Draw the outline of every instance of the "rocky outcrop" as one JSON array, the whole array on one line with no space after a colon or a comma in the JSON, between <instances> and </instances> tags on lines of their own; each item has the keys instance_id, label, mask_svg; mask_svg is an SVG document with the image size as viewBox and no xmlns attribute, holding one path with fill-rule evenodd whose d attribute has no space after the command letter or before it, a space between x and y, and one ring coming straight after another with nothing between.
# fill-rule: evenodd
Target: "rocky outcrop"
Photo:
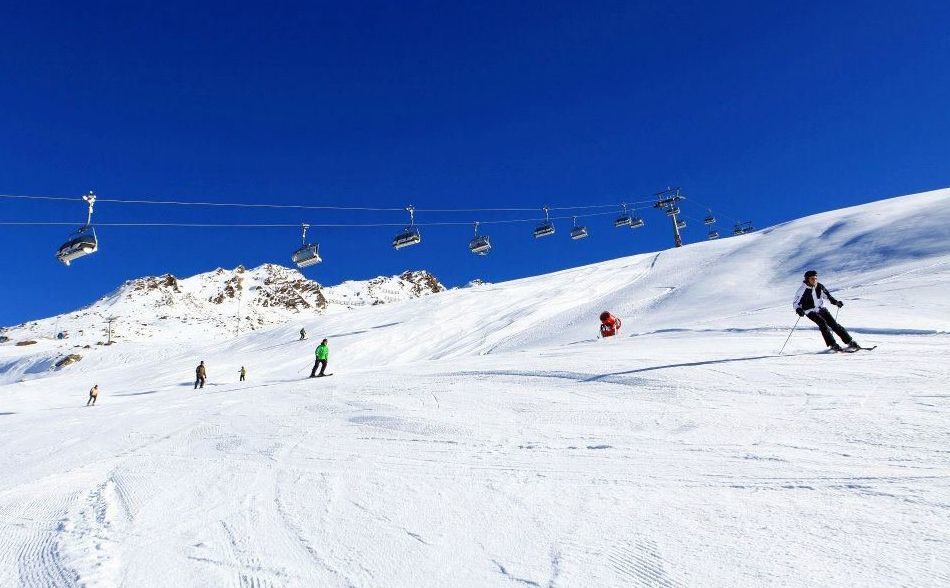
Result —
<instances>
[{"instance_id":1,"label":"rocky outcrop","mask_svg":"<svg viewBox=\"0 0 950 588\"><path fill-rule=\"evenodd\" d=\"M58 370L68 366L81 360L82 356L78 354L70 354L56 362L54 369Z\"/></svg>"}]
</instances>

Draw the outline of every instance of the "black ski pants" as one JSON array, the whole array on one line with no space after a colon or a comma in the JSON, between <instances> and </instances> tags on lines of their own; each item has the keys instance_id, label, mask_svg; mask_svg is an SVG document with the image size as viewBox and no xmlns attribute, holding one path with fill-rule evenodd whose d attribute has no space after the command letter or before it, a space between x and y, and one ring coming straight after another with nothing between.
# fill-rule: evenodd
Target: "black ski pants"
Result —
<instances>
[{"instance_id":1,"label":"black ski pants","mask_svg":"<svg viewBox=\"0 0 950 588\"><path fill-rule=\"evenodd\" d=\"M202 390L205 383L206 378L202 376L197 376L194 388L197 389L200 387Z\"/></svg>"},{"instance_id":2,"label":"black ski pants","mask_svg":"<svg viewBox=\"0 0 950 588\"><path fill-rule=\"evenodd\" d=\"M97 397L97 396L90 395L88 400L87 401L87 405L85 406L93 405L95 404Z\"/></svg>"},{"instance_id":3,"label":"black ski pants","mask_svg":"<svg viewBox=\"0 0 950 588\"><path fill-rule=\"evenodd\" d=\"M319 376L323 376L327 365L327 360L316 359L316 360L311 373L311 377L317 377L317 369L320 368Z\"/></svg>"},{"instance_id":4,"label":"black ski pants","mask_svg":"<svg viewBox=\"0 0 950 588\"><path fill-rule=\"evenodd\" d=\"M808 312L807 317L818 325L826 346L831 346L836 344L832 331L837 334L846 345L852 343L852 338L844 327L838 324L827 308L823 307L816 312Z\"/></svg>"}]
</instances>

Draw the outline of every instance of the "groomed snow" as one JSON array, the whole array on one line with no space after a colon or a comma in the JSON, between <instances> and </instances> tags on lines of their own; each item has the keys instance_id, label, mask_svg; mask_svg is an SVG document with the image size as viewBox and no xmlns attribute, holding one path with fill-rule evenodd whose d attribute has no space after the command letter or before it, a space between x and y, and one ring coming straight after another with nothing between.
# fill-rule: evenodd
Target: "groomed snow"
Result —
<instances>
[{"instance_id":1,"label":"groomed snow","mask_svg":"<svg viewBox=\"0 0 950 588\"><path fill-rule=\"evenodd\" d=\"M129 343L91 349L80 362L55 372L36 362L37 353L70 352L68 344L43 340L44 351L0 344L0 586L750 586L925 586L950 584L950 238L950 190L940 190L812 216L748 235L635 256L506 283L480 285L400 303L356 309L207 344L197 327L189 344ZM780 357L778 351L795 320L790 301L805 269L813 269L844 305L838 317L862 345L880 345L876 351L826 355L815 326L803 320ZM315 339L330 338L330 379L308 380ZM621 337L597 339L597 315L606 308L625 319ZM200 359L208 365L209 385L193 391L194 369ZM102 391L96 407L85 407L87 390L96 382ZM241 365L248 367L248 381L237 382ZM296 341L301 325L313 339Z\"/></svg>"}]
</instances>

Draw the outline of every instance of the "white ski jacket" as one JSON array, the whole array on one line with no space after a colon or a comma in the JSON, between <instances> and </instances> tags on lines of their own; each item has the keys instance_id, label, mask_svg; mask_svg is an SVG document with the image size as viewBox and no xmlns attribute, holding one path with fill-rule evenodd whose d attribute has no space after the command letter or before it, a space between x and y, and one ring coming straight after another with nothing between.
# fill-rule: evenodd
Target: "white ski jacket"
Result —
<instances>
[{"instance_id":1,"label":"white ski jacket","mask_svg":"<svg viewBox=\"0 0 950 588\"><path fill-rule=\"evenodd\" d=\"M826 300L832 304L837 304L838 301L834 298L823 284L817 282L815 287L810 287L804 282L798 289L793 300L793 308L797 310L800 308L807 313L816 312L823 308Z\"/></svg>"}]
</instances>

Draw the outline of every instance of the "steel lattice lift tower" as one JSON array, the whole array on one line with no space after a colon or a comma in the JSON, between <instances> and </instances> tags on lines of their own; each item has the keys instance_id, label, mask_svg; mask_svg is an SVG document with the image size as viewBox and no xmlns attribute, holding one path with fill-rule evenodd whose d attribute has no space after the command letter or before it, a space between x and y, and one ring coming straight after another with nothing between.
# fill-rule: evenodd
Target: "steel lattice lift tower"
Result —
<instances>
[{"instance_id":1,"label":"steel lattice lift tower","mask_svg":"<svg viewBox=\"0 0 950 588\"><path fill-rule=\"evenodd\" d=\"M662 209L671 218L673 225L674 242L676 247L681 247L683 244L680 229L686 226L685 221L678 220L677 216L681 212L677 203L686 198L681 193L679 187L674 188L669 188L656 194L655 193L656 201L653 208Z\"/></svg>"}]
</instances>

